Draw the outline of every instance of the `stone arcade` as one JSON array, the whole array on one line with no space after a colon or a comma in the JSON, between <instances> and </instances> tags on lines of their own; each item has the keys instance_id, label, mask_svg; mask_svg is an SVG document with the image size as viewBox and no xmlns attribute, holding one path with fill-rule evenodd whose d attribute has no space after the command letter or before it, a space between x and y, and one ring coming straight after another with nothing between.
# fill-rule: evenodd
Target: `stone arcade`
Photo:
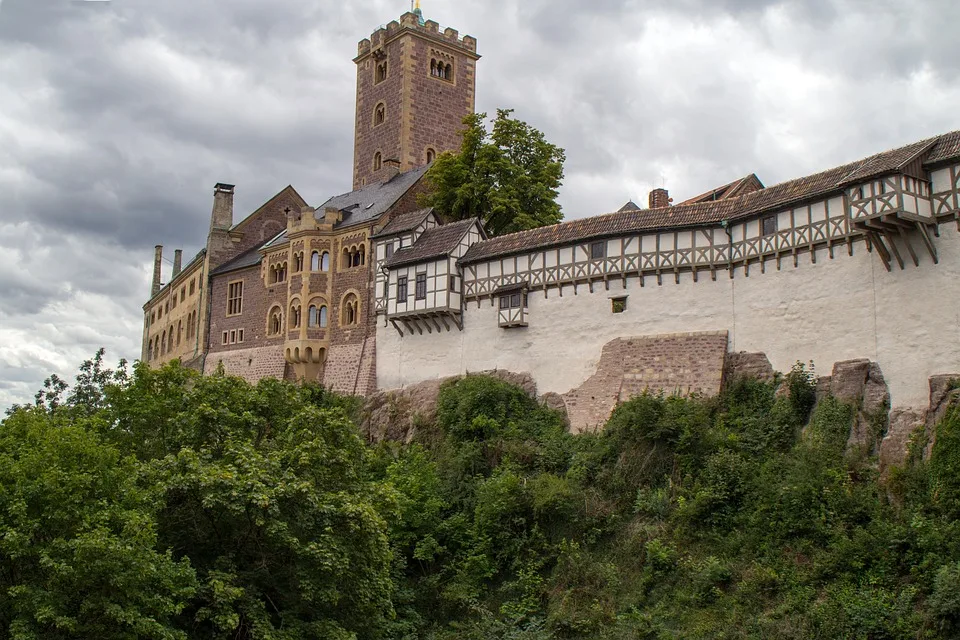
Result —
<instances>
[{"instance_id":1,"label":"stone arcade","mask_svg":"<svg viewBox=\"0 0 960 640\"><path fill-rule=\"evenodd\" d=\"M157 249L152 295L146 306L142 359L156 365L177 358L208 373L219 367L253 381L265 376L318 380L340 392L364 395L473 371L528 372L540 391L564 406L576 431L601 425L617 403L645 389L712 394L719 390L725 370L740 352L764 352L775 369L786 370L797 360L814 361L822 373L836 362L863 358L879 366L894 408L921 409L928 405L929 378L960 371L960 132L946 134L768 188L753 174L674 205L664 189L651 192L648 210L629 203L618 212L490 239L476 220L444 223L441 213L417 208L425 170L437 153L458 147L458 123L474 109L476 41L410 12L360 42L357 59L357 105L353 190L312 208L289 186L237 225L233 223L233 185L217 184L207 247L181 270L179 251L170 283L161 285L161 247Z\"/></svg>"}]
</instances>

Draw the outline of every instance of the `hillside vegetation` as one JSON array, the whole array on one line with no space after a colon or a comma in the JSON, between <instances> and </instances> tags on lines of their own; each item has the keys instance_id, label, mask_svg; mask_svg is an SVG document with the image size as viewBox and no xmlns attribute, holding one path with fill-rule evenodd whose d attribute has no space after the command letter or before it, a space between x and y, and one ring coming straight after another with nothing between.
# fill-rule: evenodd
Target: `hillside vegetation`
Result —
<instances>
[{"instance_id":1,"label":"hillside vegetation","mask_svg":"<svg viewBox=\"0 0 960 640\"><path fill-rule=\"evenodd\" d=\"M14 408L0 426L0 638L447 639L663 639L960 638L960 408L952 408L938 426L931 456L923 460L924 438L918 433L910 461L881 484L869 453L846 449L854 409L828 397L816 403L812 376L799 366L776 385L741 379L716 400L640 396L620 406L599 435L567 435L562 417L504 382L472 375L442 388L435 423L419 424L415 443L366 446L356 426L360 404L315 387L265 380L255 386L221 375L203 377L177 366L105 370L101 354L84 365L72 389L53 377L32 406Z\"/></svg>"}]
</instances>

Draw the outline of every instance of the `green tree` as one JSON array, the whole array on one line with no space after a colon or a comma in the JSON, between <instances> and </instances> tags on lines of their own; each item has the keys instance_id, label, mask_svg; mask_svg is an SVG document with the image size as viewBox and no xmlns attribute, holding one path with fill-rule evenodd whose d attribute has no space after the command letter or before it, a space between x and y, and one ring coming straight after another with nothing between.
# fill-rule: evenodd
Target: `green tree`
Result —
<instances>
[{"instance_id":1,"label":"green tree","mask_svg":"<svg viewBox=\"0 0 960 640\"><path fill-rule=\"evenodd\" d=\"M490 235L499 235L559 223L562 219L562 213L556 200L563 177L564 150L548 142L540 131L511 116L513 110L499 109L490 132L485 125L487 113L473 114L464 119L463 143L459 153L450 152L439 155L427 176L431 189L424 197L424 204L432 206L449 219L458 220L480 217Z\"/></svg>"},{"instance_id":2,"label":"green tree","mask_svg":"<svg viewBox=\"0 0 960 640\"><path fill-rule=\"evenodd\" d=\"M151 638L162 639L186 638L173 622L194 595L197 582L188 560L176 561L169 553L157 551L156 503L150 492L139 486L136 460L122 453L82 426L61 424L43 407L17 409L0 426L0 638L45 639L90 638L115 639Z\"/></svg>"}]
</instances>

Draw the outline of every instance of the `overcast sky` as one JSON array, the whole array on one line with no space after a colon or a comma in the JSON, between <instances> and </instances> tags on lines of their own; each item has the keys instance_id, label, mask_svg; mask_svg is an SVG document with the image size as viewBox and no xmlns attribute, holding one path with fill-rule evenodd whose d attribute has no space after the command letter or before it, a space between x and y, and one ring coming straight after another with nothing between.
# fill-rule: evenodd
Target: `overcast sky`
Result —
<instances>
[{"instance_id":1,"label":"overcast sky","mask_svg":"<svg viewBox=\"0 0 960 640\"><path fill-rule=\"evenodd\" d=\"M54 372L72 379L77 365L103 345L110 360L138 357L154 244L164 244L167 258L183 247L186 261L204 244L215 182L236 183L238 220L290 183L314 206L351 186L356 42L410 7L407 0L111 0L0 0L0 407L29 400L46 376ZM664 184L678 201L754 171L767 186L932 135L960 128L960 3L955 0L798 0L786 3L757 0L424 0L424 16L479 39L478 110L509 107L568 152L561 202L567 219L614 211L630 198L644 206L649 189Z\"/></svg>"}]
</instances>

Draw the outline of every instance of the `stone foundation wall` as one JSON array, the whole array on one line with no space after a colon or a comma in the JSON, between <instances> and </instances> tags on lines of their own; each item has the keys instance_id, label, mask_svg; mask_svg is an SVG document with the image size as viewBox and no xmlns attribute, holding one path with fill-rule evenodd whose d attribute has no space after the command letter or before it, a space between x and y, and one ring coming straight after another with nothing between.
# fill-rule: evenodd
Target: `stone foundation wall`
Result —
<instances>
[{"instance_id":1,"label":"stone foundation wall","mask_svg":"<svg viewBox=\"0 0 960 640\"><path fill-rule=\"evenodd\" d=\"M222 362L225 374L241 377L252 384L256 384L261 378L268 377L282 379L287 376L286 365L281 349L273 346L268 346L209 354L206 359L204 366L204 374L209 375L215 373L218 367Z\"/></svg>"},{"instance_id":2,"label":"stone foundation wall","mask_svg":"<svg viewBox=\"0 0 960 640\"><path fill-rule=\"evenodd\" d=\"M604 346L596 372L579 387L562 395L573 433L601 428L618 404L645 392L686 395L695 393L710 396L718 394L721 389L728 339L727 331L680 334L671 334L617 339Z\"/></svg>"},{"instance_id":3,"label":"stone foundation wall","mask_svg":"<svg viewBox=\"0 0 960 640\"><path fill-rule=\"evenodd\" d=\"M376 392L376 338L372 336L356 344L336 345L331 346L327 359L324 375L323 384L327 387L336 392L349 395L368 395Z\"/></svg>"}]
</instances>

